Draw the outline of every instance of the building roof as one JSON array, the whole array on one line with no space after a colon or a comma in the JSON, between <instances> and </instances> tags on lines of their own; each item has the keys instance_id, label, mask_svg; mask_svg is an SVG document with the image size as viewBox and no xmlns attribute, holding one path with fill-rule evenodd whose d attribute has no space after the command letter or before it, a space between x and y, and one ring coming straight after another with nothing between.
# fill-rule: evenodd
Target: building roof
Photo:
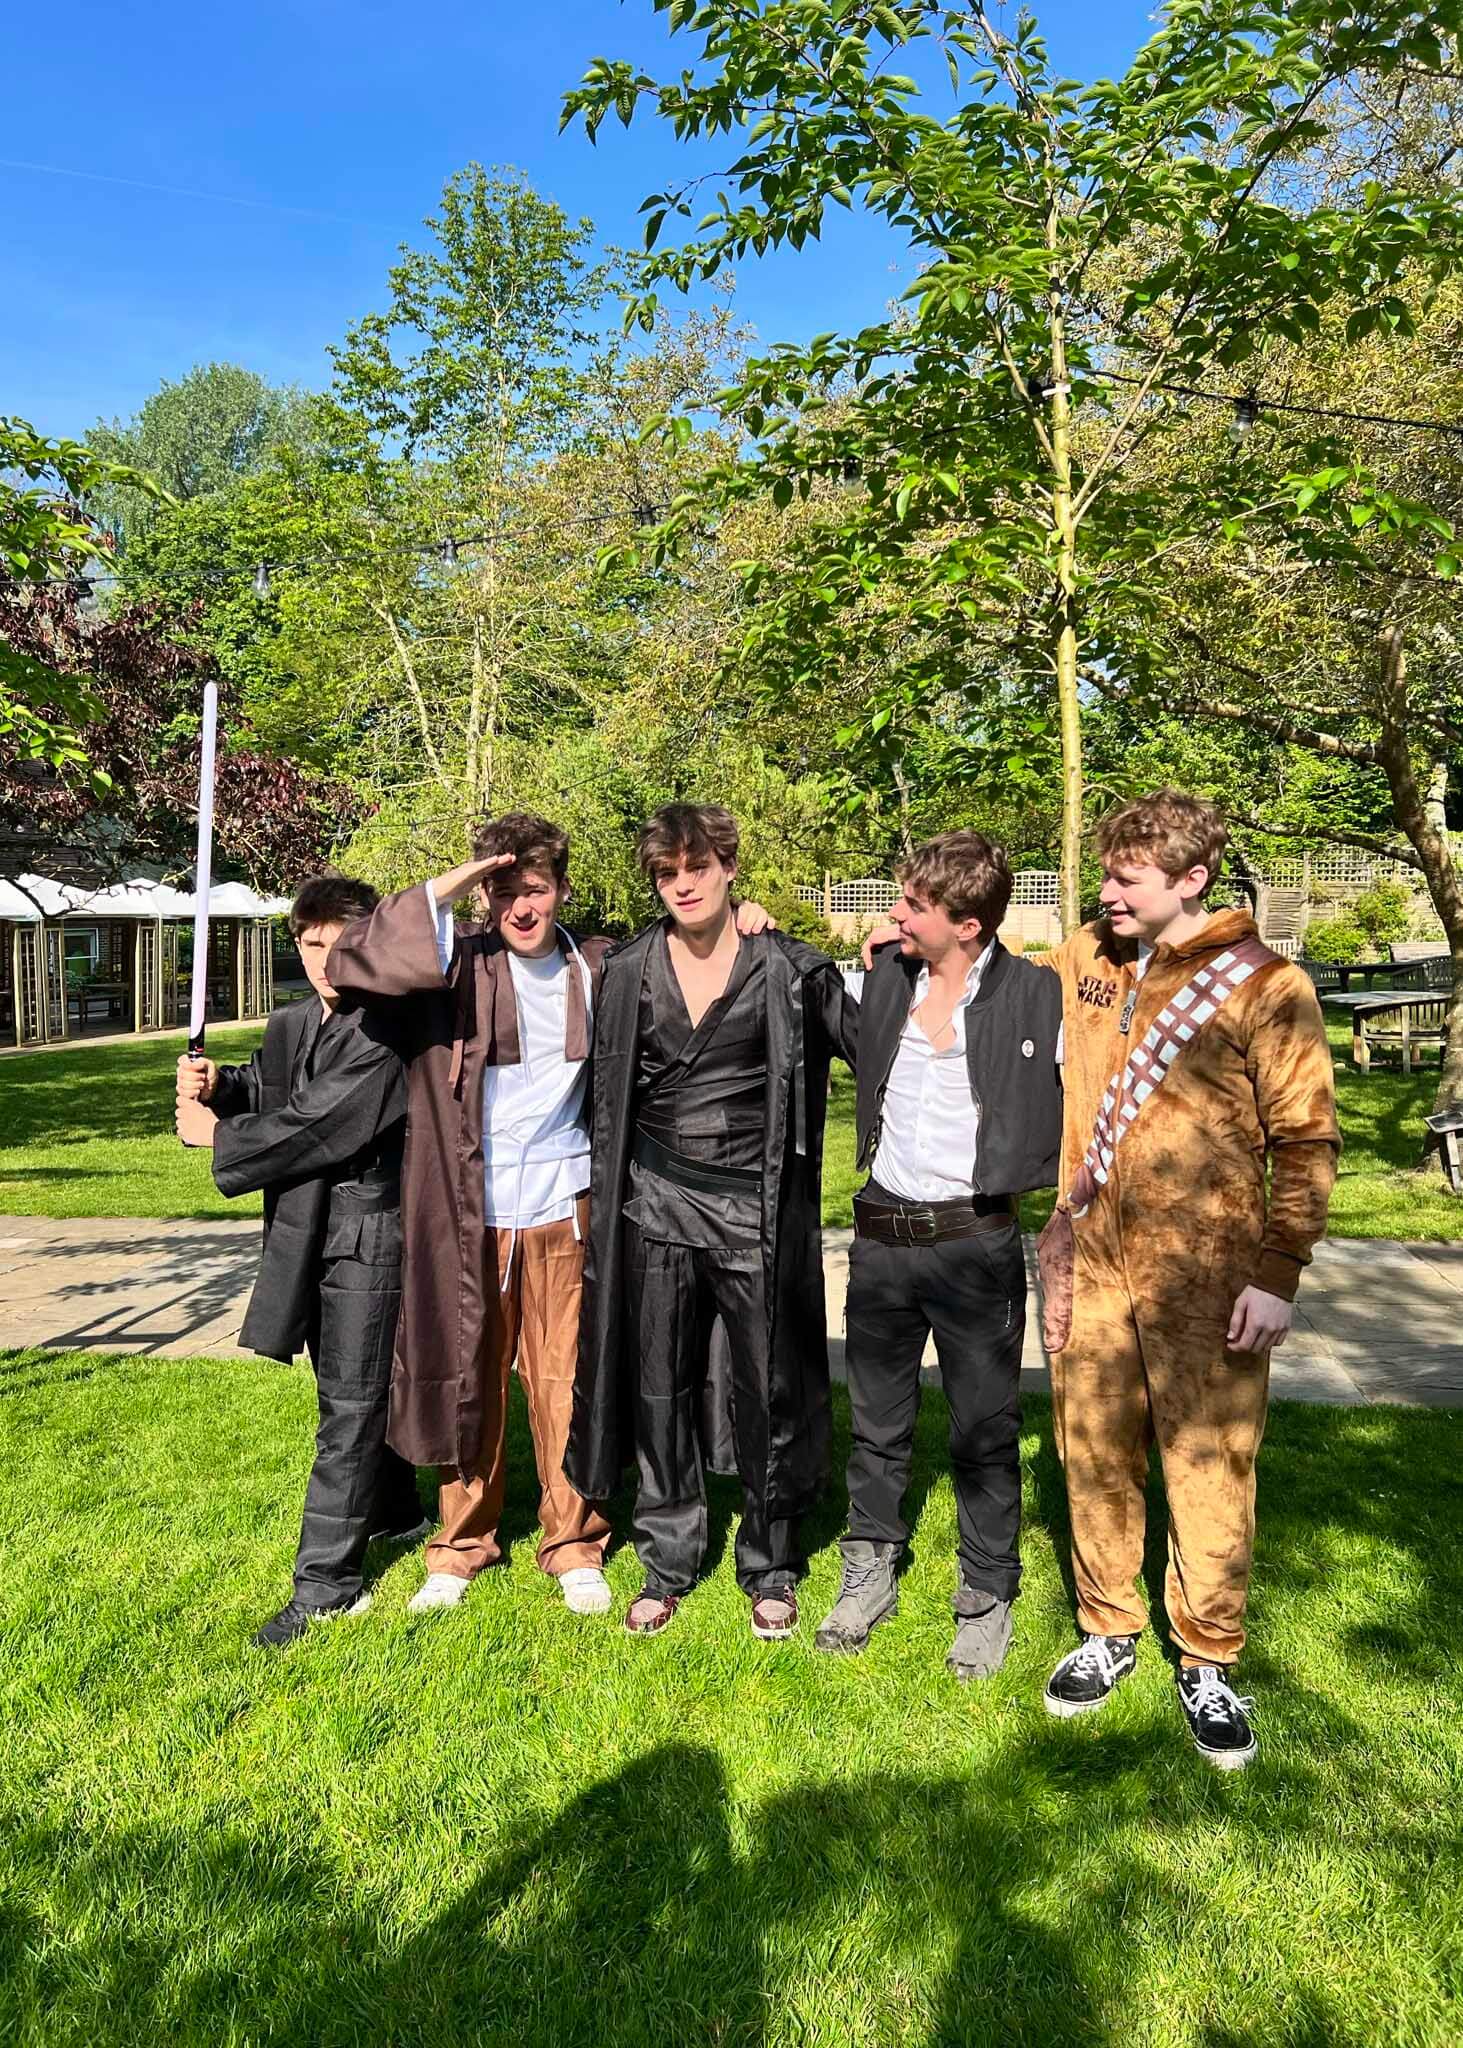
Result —
<instances>
[{"instance_id":1,"label":"building roof","mask_svg":"<svg viewBox=\"0 0 1463 2048\"><path fill-rule=\"evenodd\" d=\"M18 885L0 878L0 921L32 923L48 918L157 921L191 921L195 915L195 895L154 880L135 878L91 889L27 873L18 878ZM209 916L218 919L244 919L276 915L289 909L289 897L264 897L239 882L215 884L209 891Z\"/></svg>"}]
</instances>

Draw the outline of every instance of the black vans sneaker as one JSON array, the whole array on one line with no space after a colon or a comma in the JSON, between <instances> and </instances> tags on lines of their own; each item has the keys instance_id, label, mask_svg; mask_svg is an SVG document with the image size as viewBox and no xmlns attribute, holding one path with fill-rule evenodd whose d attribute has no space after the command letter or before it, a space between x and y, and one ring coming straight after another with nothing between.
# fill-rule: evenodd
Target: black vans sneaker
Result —
<instances>
[{"instance_id":1,"label":"black vans sneaker","mask_svg":"<svg viewBox=\"0 0 1463 2048\"><path fill-rule=\"evenodd\" d=\"M1136 1636L1107 1636L1087 1634L1081 1646L1061 1660L1050 1677L1043 1696L1047 1713L1059 1718L1067 1718L1093 1711L1103 1706L1119 1682L1136 1668Z\"/></svg>"},{"instance_id":2,"label":"black vans sneaker","mask_svg":"<svg viewBox=\"0 0 1463 2048\"><path fill-rule=\"evenodd\" d=\"M1241 1769L1257 1754L1257 1740L1248 1718L1255 1708L1253 1699L1235 1694L1221 1668L1212 1664L1180 1668L1177 1677L1179 1698L1196 1748L1205 1759L1220 1769Z\"/></svg>"}]
</instances>

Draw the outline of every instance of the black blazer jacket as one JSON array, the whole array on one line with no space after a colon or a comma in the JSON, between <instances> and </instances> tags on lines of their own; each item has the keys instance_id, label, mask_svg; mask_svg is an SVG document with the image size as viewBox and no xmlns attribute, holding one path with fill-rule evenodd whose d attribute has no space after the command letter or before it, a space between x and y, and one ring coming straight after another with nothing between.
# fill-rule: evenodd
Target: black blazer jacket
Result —
<instances>
[{"instance_id":1,"label":"black blazer jacket","mask_svg":"<svg viewBox=\"0 0 1463 2048\"><path fill-rule=\"evenodd\" d=\"M975 998L966 1011L966 1052L972 1098L980 1113L974 1191L995 1197L1056 1185L1061 1137L1062 1101L1057 1053L1062 1014L1059 977L1002 947L996 937ZM879 950L864 983L860 1006L857 1076L858 1165L866 1171L872 1166L881 1136L884 1098L922 963L892 944Z\"/></svg>"}]
</instances>

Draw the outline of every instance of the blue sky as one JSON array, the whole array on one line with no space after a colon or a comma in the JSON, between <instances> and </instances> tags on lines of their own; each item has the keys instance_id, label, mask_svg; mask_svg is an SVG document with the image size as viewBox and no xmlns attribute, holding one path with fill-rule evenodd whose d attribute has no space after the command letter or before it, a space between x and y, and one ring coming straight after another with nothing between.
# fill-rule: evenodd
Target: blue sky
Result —
<instances>
[{"instance_id":1,"label":"blue sky","mask_svg":"<svg viewBox=\"0 0 1463 2048\"><path fill-rule=\"evenodd\" d=\"M691 46L670 42L647 0L539 0L537 7L482 0L470 5L382 5L379 0L239 0L221 8L174 0L103 6L84 0L61 18L38 6L17 10L5 29L7 68L35 115L11 120L0 143L0 413L19 413L48 433L81 435L98 417L129 416L158 384L208 360L238 361L274 381L320 386L329 378L325 347L382 298L385 273L401 240L414 240L446 177L472 159L517 167L574 215L592 215L602 240L636 242L639 200L692 167L693 159L654 121L604 127L597 148L558 128L559 98L595 54L630 57L652 72L681 69ZM841 219L821 247L746 265L738 274L738 310L767 342L874 319L913 275L909 260L877 222ZM1038 10L1055 57L1071 77L1116 71L1151 29L1150 10L1129 0L1055 0Z\"/></svg>"}]
</instances>

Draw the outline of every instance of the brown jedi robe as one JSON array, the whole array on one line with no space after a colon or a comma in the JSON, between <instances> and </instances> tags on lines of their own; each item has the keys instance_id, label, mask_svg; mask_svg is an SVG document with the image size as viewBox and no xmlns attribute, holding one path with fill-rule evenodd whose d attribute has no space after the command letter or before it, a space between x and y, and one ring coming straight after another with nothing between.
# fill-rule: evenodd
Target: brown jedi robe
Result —
<instances>
[{"instance_id":1,"label":"brown jedi robe","mask_svg":"<svg viewBox=\"0 0 1463 2048\"><path fill-rule=\"evenodd\" d=\"M517 1009L504 943L494 930L458 925L452 966L444 978L427 891L421 885L384 899L372 914L347 926L328 958L327 973L335 989L368 1007L390 1004L394 1039L407 1063L408 1131L402 1190L404 1248L403 1295L394 1356L388 1438L394 1449L414 1463L471 1471L485 1436L496 1431L496 1378L484 1371L485 1287L493 1284L484 1261L485 1199L483 1136L484 1077L488 1066L520 1063ZM567 1056L587 1060L591 1043L578 970L568 982ZM578 941L597 997L601 964L611 942L594 938Z\"/></svg>"}]
</instances>

